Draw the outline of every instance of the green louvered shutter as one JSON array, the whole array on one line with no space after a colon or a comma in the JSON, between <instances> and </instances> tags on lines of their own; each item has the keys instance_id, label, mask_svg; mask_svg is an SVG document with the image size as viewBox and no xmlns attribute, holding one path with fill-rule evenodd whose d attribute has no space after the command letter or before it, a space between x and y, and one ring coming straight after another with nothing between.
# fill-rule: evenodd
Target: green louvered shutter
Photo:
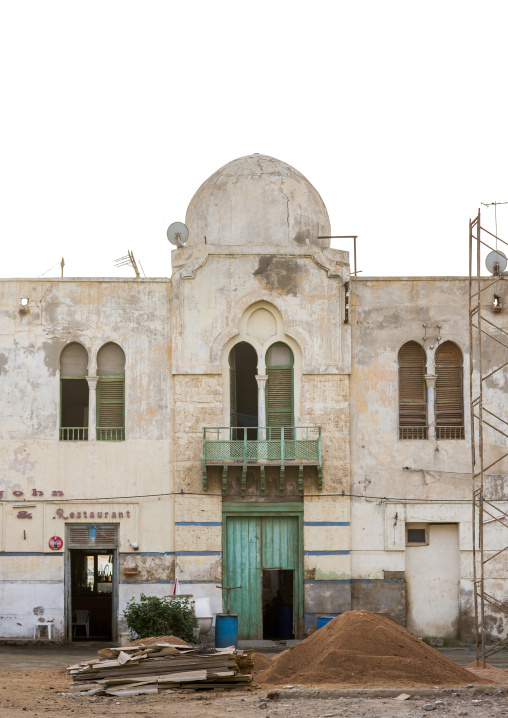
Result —
<instances>
[{"instance_id":1,"label":"green louvered shutter","mask_svg":"<svg viewBox=\"0 0 508 718\"><path fill-rule=\"evenodd\" d=\"M285 439L292 438L291 428L294 424L293 412L293 354L287 345L280 343L271 346L267 354L267 360L266 373L268 377L266 385L266 421L267 427L284 427L288 429L285 433ZM280 430L276 430L269 433L272 439L280 438L281 434ZM279 363L281 354L287 356L286 364Z\"/></svg>"},{"instance_id":2,"label":"green louvered shutter","mask_svg":"<svg viewBox=\"0 0 508 718\"><path fill-rule=\"evenodd\" d=\"M426 356L422 347L417 342L409 341L399 350L399 439L427 439L427 391L425 379Z\"/></svg>"},{"instance_id":3,"label":"green louvered shutter","mask_svg":"<svg viewBox=\"0 0 508 718\"><path fill-rule=\"evenodd\" d=\"M98 383L97 410L97 438L100 440L124 440L124 377L101 377Z\"/></svg>"},{"instance_id":4,"label":"green louvered shutter","mask_svg":"<svg viewBox=\"0 0 508 718\"><path fill-rule=\"evenodd\" d=\"M437 376L435 394L436 430L437 439L464 439L463 375L463 365L462 353L458 346L451 341L447 341L440 345L436 352L436 372Z\"/></svg>"}]
</instances>

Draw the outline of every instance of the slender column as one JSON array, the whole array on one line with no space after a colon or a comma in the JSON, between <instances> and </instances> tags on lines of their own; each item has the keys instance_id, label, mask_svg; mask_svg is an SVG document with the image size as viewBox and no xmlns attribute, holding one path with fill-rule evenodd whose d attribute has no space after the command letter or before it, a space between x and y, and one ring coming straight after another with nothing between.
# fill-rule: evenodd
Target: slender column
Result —
<instances>
[{"instance_id":1,"label":"slender column","mask_svg":"<svg viewBox=\"0 0 508 718\"><path fill-rule=\"evenodd\" d=\"M427 400L428 422L428 439L436 439L435 407L435 385L437 377L435 374L426 374L425 379L427 387Z\"/></svg>"},{"instance_id":2,"label":"slender column","mask_svg":"<svg viewBox=\"0 0 508 718\"><path fill-rule=\"evenodd\" d=\"M258 428L259 426L258 437L259 440L266 440L266 407L265 392L266 382L268 379L268 375L256 375L258 387Z\"/></svg>"},{"instance_id":3,"label":"slender column","mask_svg":"<svg viewBox=\"0 0 508 718\"><path fill-rule=\"evenodd\" d=\"M96 441L96 388L99 377L95 376L87 376L87 380L89 388L89 402L88 425L88 441Z\"/></svg>"}]
</instances>

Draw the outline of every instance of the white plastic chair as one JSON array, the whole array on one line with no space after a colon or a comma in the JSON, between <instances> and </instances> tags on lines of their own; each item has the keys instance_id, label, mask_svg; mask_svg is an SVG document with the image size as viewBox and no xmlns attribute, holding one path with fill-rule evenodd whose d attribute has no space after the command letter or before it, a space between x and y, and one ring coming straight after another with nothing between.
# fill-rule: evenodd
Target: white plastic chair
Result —
<instances>
[{"instance_id":1,"label":"white plastic chair","mask_svg":"<svg viewBox=\"0 0 508 718\"><path fill-rule=\"evenodd\" d=\"M86 609L82 609L73 611L73 620L72 624L73 632L73 637L77 636L76 635L76 630L78 626L85 626L87 638L89 638L89 622L91 615L91 611Z\"/></svg>"}]
</instances>

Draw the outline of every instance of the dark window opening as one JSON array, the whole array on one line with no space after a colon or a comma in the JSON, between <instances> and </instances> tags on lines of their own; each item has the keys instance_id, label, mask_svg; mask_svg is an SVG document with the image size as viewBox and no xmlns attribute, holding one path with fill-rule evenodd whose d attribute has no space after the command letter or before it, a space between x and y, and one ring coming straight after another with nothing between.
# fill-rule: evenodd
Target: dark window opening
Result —
<instances>
[{"instance_id":1,"label":"dark window opening","mask_svg":"<svg viewBox=\"0 0 508 718\"><path fill-rule=\"evenodd\" d=\"M266 569L262 573L263 640L284 640L294 638L293 618L294 610L294 570Z\"/></svg>"},{"instance_id":2,"label":"dark window opening","mask_svg":"<svg viewBox=\"0 0 508 718\"><path fill-rule=\"evenodd\" d=\"M90 639L108 641L112 639L112 609L114 550L103 549L95 551L88 549L70 551L71 569L71 600L72 622L72 640L85 640Z\"/></svg>"},{"instance_id":3,"label":"dark window opening","mask_svg":"<svg viewBox=\"0 0 508 718\"><path fill-rule=\"evenodd\" d=\"M257 369L257 354L253 347L246 342L241 342L231 349L229 360L230 366L230 423L232 427L258 427L258 388L256 379ZM257 429L247 429L247 439L257 439ZM244 429L237 429L233 438L240 440L244 438Z\"/></svg>"},{"instance_id":4,"label":"dark window opening","mask_svg":"<svg viewBox=\"0 0 508 718\"><path fill-rule=\"evenodd\" d=\"M426 538L426 528L418 528L414 529L407 529L407 544L420 543L425 544L427 543Z\"/></svg>"},{"instance_id":5,"label":"dark window opening","mask_svg":"<svg viewBox=\"0 0 508 718\"><path fill-rule=\"evenodd\" d=\"M88 440L88 434L89 389L87 380L83 378L61 379L61 419L60 440Z\"/></svg>"}]
</instances>

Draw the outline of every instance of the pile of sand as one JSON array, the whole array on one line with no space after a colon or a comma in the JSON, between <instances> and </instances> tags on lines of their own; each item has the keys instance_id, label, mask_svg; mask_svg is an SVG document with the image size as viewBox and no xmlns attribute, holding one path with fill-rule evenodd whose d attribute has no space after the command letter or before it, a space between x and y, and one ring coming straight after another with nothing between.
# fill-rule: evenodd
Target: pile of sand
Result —
<instances>
[{"instance_id":1,"label":"pile of sand","mask_svg":"<svg viewBox=\"0 0 508 718\"><path fill-rule=\"evenodd\" d=\"M253 658L254 665L253 668L253 673L258 674L266 669L272 665L272 659L262 654L258 653L254 653Z\"/></svg>"},{"instance_id":2,"label":"pile of sand","mask_svg":"<svg viewBox=\"0 0 508 718\"><path fill-rule=\"evenodd\" d=\"M127 645L132 646L141 645L147 646L152 645L158 643L168 643L178 645L190 646L187 642L180 638L172 635L163 636L151 637L143 638L132 641Z\"/></svg>"},{"instance_id":3,"label":"pile of sand","mask_svg":"<svg viewBox=\"0 0 508 718\"><path fill-rule=\"evenodd\" d=\"M467 665L466 668L473 673L477 680L481 681L483 683L488 683L491 681L504 686L508 685L508 669L494 666L490 664L486 663L485 668L483 668L483 664L480 660L480 664L478 667L476 660Z\"/></svg>"},{"instance_id":4,"label":"pile of sand","mask_svg":"<svg viewBox=\"0 0 508 718\"><path fill-rule=\"evenodd\" d=\"M297 645L272 659L270 667L256 676L260 684L273 685L299 684L303 685L398 686L459 686L476 682L474 675L420 640L404 628L383 617L364 611L349 611L337 617Z\"/></svg>"}]
</instances>

